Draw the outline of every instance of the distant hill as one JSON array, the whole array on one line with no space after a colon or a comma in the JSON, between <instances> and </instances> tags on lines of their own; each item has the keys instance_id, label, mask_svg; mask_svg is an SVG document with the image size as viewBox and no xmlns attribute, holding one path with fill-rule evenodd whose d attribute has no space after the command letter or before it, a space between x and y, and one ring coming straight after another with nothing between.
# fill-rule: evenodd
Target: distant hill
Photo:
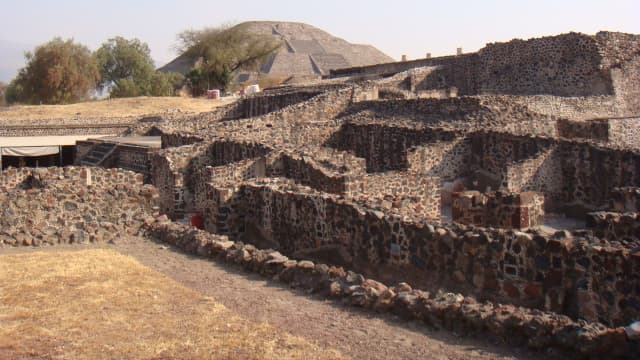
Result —
<instances>
[{"instance_id":1,"label":"distant hill","mask_svg":"<svg viewBox=\"0 0 640 360\"><path fill-rule=\"evenodd\" d=\"M273 36L284 43L278 52L262 64L260 71L265 74L280 76L316 76L328 74L329 70L382 63L394 61L392 58L370 45L352 44L342 39L335 37L324 31L307 24L290 22L253 21L235 25L249 28L249 32ZM159 69L161 71L173 71L185 74L194 65L194 61L184 56L180 56Z\"/></svg>"}]
</instances>

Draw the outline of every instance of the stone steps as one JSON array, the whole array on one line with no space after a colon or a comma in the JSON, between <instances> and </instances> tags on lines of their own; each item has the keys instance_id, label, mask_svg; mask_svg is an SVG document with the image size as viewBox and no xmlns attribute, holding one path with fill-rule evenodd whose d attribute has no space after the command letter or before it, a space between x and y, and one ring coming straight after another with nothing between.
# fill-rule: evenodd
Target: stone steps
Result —
<instances>
[{"instance_id":1,"label":"stone steps","mask_svg":"<svg viewBox=\"0 0 640 360\"><path fill-rule=\"evenodd\" d=\"M105 159L109 157L116 148L115 144L106 143L102 143L93 147L90 151L80 162L81 165L86 166L99 166Z\"/></svg>"}]
</instances>

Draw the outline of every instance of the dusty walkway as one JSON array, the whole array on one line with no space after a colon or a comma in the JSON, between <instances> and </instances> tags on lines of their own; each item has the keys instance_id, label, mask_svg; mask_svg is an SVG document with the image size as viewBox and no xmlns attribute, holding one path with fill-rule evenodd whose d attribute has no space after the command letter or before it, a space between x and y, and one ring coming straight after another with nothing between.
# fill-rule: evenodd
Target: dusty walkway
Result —
<instances>
[{"instance_id":1,"label":"dusty walkway","mask_svg":"<svg viewBox=\"0 0 640 360\"><path fill-rule=\"evenodd\" d=\"M389 314L374 314L293 290L274 281L270 281L237 267L187 255L152 241L128 241L109 246L124 254L132 256L141 263L166 275L186 286L212 297L242 317L257 321L266 322L277 328L318 343L322 348L332 348L356 359L550 359L557 357L547 353L532 353L523 348L516 348L503 344L495 344L489 339L478 339L462 338L449 331L433 331L416 322L407 322ZM65 246L40 249L46 251L81 249L94 246ZM11 253L37 250L11 249L3 248L0 253Z\"/></svg>"}]
</instances>

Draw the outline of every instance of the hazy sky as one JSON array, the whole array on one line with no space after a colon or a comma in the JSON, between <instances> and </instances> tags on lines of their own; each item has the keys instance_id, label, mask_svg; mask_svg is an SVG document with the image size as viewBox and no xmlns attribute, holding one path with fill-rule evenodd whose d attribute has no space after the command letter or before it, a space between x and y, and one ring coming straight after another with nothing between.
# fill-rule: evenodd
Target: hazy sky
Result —
<instances>
[{"instance_id":1,"label":"hazy sky","mask_svg":"<svg viewBox=\"0 0 640 360\"><path fill-rule=\"evenodd\" d=\"M22 66L21 53L56 36L71 37L94 50L103 42L112 36L136 37L148 43L158 66L171 60L175 55L171 49L177 33L185 29L252 20L274 20L306 22L350 42L371 44L397 60L403 53L412 58L424 57L426 52L431 52L434 56L452 54L458 46L466 52L478 50L487 42L506 41L515 38L528 38L574 31L592 34L600 30L640 33L640 0L538 0L532 1L516 0L452 1L366 0L362 1L332 0L311 1L253 0L202 1L196 0L171 1L165 0L110 0L106 1L76 0L37 1L32 0L0 0L0 66L6 70L0 73L0 80L7 81L15 75L15 69Z\"/></svg>"}]
</instances>

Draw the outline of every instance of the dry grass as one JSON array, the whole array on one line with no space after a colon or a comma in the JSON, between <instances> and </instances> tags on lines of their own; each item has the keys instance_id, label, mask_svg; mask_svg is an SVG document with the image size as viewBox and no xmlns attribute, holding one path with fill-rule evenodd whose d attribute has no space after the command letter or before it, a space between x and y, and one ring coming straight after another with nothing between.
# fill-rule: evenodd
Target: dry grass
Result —
<instances>
[{"instance_id":1,"label":"dry grass","mask_svg":"<svg viewBox=\"0 0 640 360\"><path fill-rule=\"evenodd\" d=\"M323 351L309 342L275 330L267 324L258 324L242 319L208 297L184 287L170 279L139 264L134 259L106 249L25 254L0 256L0 359L42 358L67 359L126 358L144 359L189 358L242 359L312 359L341 358L340 354L333 351Z\"/></svg>"},{"instance_id":2,"label":"dry grass","mask_svg":"<svg viewBox=\"0 0 640 360\"><path fill-rule=\"evenodd\" d=\"M217 107L235 101L231 99L209 100L202 98L175 97L138 97L96 101L65 105L19 105L3 108L0 112L0 121L14 121L73 118L77 117L92 118L138 116L161 113L170 110L178 109L183 112L198 113L211 111Z\"/></svg>"}]
</instances>

